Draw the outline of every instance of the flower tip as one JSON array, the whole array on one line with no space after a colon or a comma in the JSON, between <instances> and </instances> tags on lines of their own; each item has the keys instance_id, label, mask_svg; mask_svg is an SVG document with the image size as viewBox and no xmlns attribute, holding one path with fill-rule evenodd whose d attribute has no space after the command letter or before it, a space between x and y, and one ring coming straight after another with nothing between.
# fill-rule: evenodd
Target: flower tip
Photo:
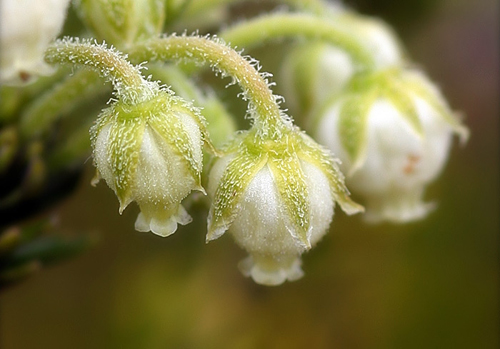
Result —
<instances>
[{"instance_id":1,"label":"flower tip","mask_svg":"<svg viewBox=\"0 0 500 349\"><path fill-rule=\"evenodd\" d=\"M133 200L129 199L131 198L123 199L119 197L119 203L120 205L119 209L119 213L121 216L123 212L128 206L131 202Z\"/></svg>"},{"instance_id":2,"label":"flower tip","mask_svg":"<svg viewBox=\"0 0 500 349\"><path fill-rule=\"evenodd\" d=\"M349 197L346 197L341 200L336 200L338 201L341 208L347 215L351 215L359 213L364 213L365 209L363 205L358 204L350 199Z\"/></svg>"},{"instance_id":3,"label":"flower tip","mask_svg":"<svg viewBox=\"0 0 500 349\"><path fill-rule=\"evenodd\" d=\"M97 185L99 182L101 178L101 177L98 171L97 170L94 176L91 180L90 183L93 187L97 186Z\"/></svg>"},{"instance_id":4,"label":"flower tip","mask_svg":"<svg viewBox=\"0 0 500 349\"><path fill-rule=\"evenodd\" d=\"M210 243L209 242L217 239L225 233L227 229L226 227L220 227L214 228L211 226L209 226L208 231L206 237L206 243Z\"/></svg>"},{"instance_id":5,"label":"flower tip","mask_svg":"<svg viewBox=\"0 0 500 349\"><path fill-rule=\"evenodd\" d=\"M436 209L437 205L435 202L426 203L419 202L408 206L404 205L396 206L387 205L380 207L373 207L368 210L364 216L365 221L372 224L378 224L385 221L397 224L401 224L418 221L424 219L431 212Z\"/></svg>"},{"instance_id":6,"label":"flower tip","mask_svg":"<svg viewBox=\"0 0 500 349\"><path fill-rule=\"evenodd\" d=\"M307 251L311 249L312 247L311 243L311 239L312 227L309 227L308 231L303 231L303 233L302 234L298 233L293 229L289 227L287 227L287 229L291 235L300 246Z\"/></svg>"},{"instance_id":7,"label":"flower tip","mask_svg":"<svg viewBox=\"0 0 500 349\"><path fill-rule=\"evenodd\" d=\"M300 258L295 258L291 264L285 267L271 268L267 268L257 262L255 262L251 255L240 262L238 266L243 275L247 277L251 277L256 283L267 286L277 286L282 284L286 281L295 281L303 277L304 273L301 267L301 262Z\"/></svg>"},{"instance_id":8,"label":"flower tip","mask_svg":"<svg viewBox=\"0 0 500 349\"><path fill-rule=\"evenodd\" d=\"M152 213L145 210L146 214L140 212L135 223L135 229L140 232L151 232L157 235L162 237L166 237L171 235L176 232L179 223L181 225L186 225L192 222L192 218L187 212L182 205L179 205L178 209L176 214L166 217L166 218L161 215L149 215Z\"/></svg>"},{"instance_id":9,"label":"flower tip","mask_svg":"<svg viewBox=\"0 0 500 349\"><path fill-rule=\"evenodd\" d=\"M200 185L196 186L193 190L200 191L203 195L207 195L207 193L205 189Z\"/></svg>"},{"instance_id":10,"label":"flower tip","mask_svg":"<svg viewBox=\"0 0 500 349\"><path fill-rule=\"evenodd\" d=\"M168 219L161 222L153 218L148 220L141 211L138 216L138 217L135 223L135 229L140 232L151 232L157 235L162 237L166 237L172 235L177 229L177 222L171 217Z\"/></svg>"},{"instance_id":11,"label":"flower tip","mask_svg":"<svg viewBox=\"0 0 500 349\"><path fill-rule=\"evenodd\" d=\"M457 127L456 131L459 137L460 143L461 146L465 146L465 145L468 141L470 137L470 132L468 128L460 125L460 126Z\"/></svg>"}]
</instances>

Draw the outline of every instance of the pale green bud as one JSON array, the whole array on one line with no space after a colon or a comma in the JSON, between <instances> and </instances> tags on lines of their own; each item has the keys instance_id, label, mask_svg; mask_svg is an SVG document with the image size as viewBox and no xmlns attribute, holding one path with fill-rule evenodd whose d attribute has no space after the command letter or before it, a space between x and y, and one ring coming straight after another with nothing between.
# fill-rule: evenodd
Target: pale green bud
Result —
<instances>
[{"instance_id":1,"label":"pale green bud","mask_svg":"<svg viewBox=\"0 0 500 349\"><path fill-rule=\"evenodd\" d=\"M280 76L282 77L282 86L286 100L287 105L294 115L301 117L306 117L313 109L322 104L333 96L340 92L355 72L354 66L349 55L341 49L322 42L316 42L314 43L300 44L290 51L284 61Z\"/></svg>"},{"instance_id":2,"label":"pale green bud","mask_svg":"<svg viewBox=\"0 0 500 349\"><path fill-rule=\"evenodd\" d=\"M254 130L238 135L226 150L226 155L214 163L210 173L208 191L213 199L212 206L209 213L207 241L216 239L225 233L228 229L238 245L248 252L250 256L239 265L244 274L253 278L255 282L266 285L278 285L287 280L294 281L302 276L300 255L318 242L327 231L332 219L336 200L348 214L358 212L361 208L350 200L343 182L343 177L330 155L305 134L294 128L276 139L264 140L256 135Z\"/></svg>"},{"instance_id":3,"label":"pale green bud","mask_svg":"<svg viewBox=\"0 0 500 349\"><path fill-rule=\"evenodd\" d=\"M359 65L347 51L326 42L321 41L300 44L290 51L284 61L280 76L282 77L285 100L293 115L308 129L310 114L337 95L357 72L369 68ZM369 67L372 70L384 69L394 66L402 66L404 62L403 52L398 40L389 26L379 20L367 17L341 9L335 9L328 18L332 20L333 25L350 37L352 41L360 45L373 61L373 66Z\"/></svg>"},{"instance_id":4,"label":"pale green bud","mask_svg":"<svg viewBox=\"0 0 500 349\"><path fill-rule=\"evenodd\" d=\"M341 169L347 174L346 182L351 190L362 198L367 209L366 219L373 221L387 220L397 222L405 222L425 217L433 206L422 201L425 187L438 176L447 160L453 133L459 134L465 140L469 132L450 109L437 88L419 71L392 69L356 76L345 92L321 111L315 134L317 140L336 154L342 161Z\"/></svg>"},{"instance_id":5,"label":"pale green bud","mask_svg":"<svg viewBox=\"0 0 500 349\"><path fill-rule=\"evenodd\" d=\"M0 5L0 83L14 85L29 82L39 75L50 75L54 70L44 62L44 53L50 43L61 31L66 15L69 0L1 0Z\"/></svg>"},{"instance_id":6,"label":"pale green bud","mask_svg":"<svg viewBox=\"0 0 500 349\"><path fill-rule=\"evenodd\" d=\"M204 191L200 184L200 176L202 169L202 131L204 126L198 111L179 98L162 89L143 102L131 106L119 101L103 111L91 130L94 162L100 177L104 178L110 188L114 190L120 202L120 214L130 202L136 201L141 210L135 226L138 231L150 231L161 236L168 236L176 231L178 223L183 225L190 222L191 218L182 207L181 202L192 190Z\"/></svg>"},{"instance_id":7,"label":"pale green bud","mask_svg":"<svg viewBox=\"0 0 500 349\"><path fill-rule=\"evenodd\" d=\"M403 49L398 37L390 26L383 21L379 19L361 15L355 12L346 11L338 13L332 17L332 22L357 39L364 47L367 52L369 52L374 62L374 67L377 69L387 68L393 66L400 66L404 59L404 54Z\"/></svg>"},{"instance_id":8,"label":"pale green bud","mask_svg":"<svg viewBox=\"0 0 500 349\"><path fill-rule=\"evenodd\" d=\"M98 39L103 40L120 48L126 48L138 41L147 39L158 36L162 31L165 18L165 0L77 0L75 3L81 18L85 23L94 33Z\"/></svg>"}]
</instances>

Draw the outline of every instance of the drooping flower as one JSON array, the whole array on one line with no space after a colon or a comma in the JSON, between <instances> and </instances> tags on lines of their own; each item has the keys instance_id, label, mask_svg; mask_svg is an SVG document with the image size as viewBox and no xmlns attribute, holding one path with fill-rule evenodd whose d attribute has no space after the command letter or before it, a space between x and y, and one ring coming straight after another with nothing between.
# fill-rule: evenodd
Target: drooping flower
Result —
<instances>
[{"instance_id":1,"label":"drooping flower","mask_svg":"<svg viewBox=\"0 0 500 349\"><path fill-rule=\"evenodd\" d=\"M53 70L43 59L44 53L49 44L60 32L65 19L69 0L1 0L0 5L0 84L19 84L32 81L35 76L50 74Z\"/></svg>"},{"instance_id":2,"label":"drooping flower","mask_svg":"<svg viewBox=\"0 0 500 349\"><path fill-rule=\"evenodd\" d=\"M394 68L370 73L361 74L354 79L342 94L319 113L315 134L317 140L325 145L342 160L341 168L347 175L346 182L352 192L364 199L367 219L373 221L387 220L397 222L404 222L423 218L433 206L422 201L425 187L439 175L447 159L453 134L458 133L463 139L467 138L468 132L448 106L438 89L419 71Z\"/></svg>"},{"instance_id":3,"label":"drooping flower","mask_svg":"<svg viewBox=\"0 0 500 349\"><path fill-rule=\"evenodd\" d=\"M120 202L120 214L130 202L136 201L141 210L135 225L137 231L150 231L161 236L167 236L175 232L178 224L186 225L192 219L180 203L192 190L204 191L200 184L200 176L202 169L202 134L204 125L198 111L179 98L173 96L165 90L159 90L155 95L143 102L133 105L128 105L119 101L103 111L91 131L94 162L97 168L98 176L104 178L110 188L114 190Z\"/></svg>"},{"instance_id":4,"label":"drooping flower","mask_svg":"<svg viewBox=\"0 0 500 349\"><path fill-rule=\"evenodd\" d=\"M226 149L227 155L216 161L210 173L208 191L213 200L209 215L207 241L214 240L229 231L238 245L249 253L249 257L240 263L241 270L247 276L251 276L255 282L266 285L278 285L287 280L294 281L303 275L300 256L318 242L328 230L333 216L336 200L347 213L356 213L362 208L351 201L343 182L343 178L330 154L318 145L305 134L295 129L275 139L261 140L252 130L241 134Z\"/></svg>"}]
</instances>

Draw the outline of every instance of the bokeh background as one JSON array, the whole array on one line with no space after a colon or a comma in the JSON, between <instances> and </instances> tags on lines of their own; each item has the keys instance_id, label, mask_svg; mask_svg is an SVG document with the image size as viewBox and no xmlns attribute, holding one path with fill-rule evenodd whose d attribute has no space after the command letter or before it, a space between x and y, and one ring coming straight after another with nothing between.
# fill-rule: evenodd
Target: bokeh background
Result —
<instances>
[{"instance_id":1,"label":"bokeh background","mask_svg":"<svg viewBox=\"0 0 500 349\"><path fill-rule=\"evenodd\" d=\"M427 198L439 202L438 209L423 221L405 225L366 225L360 217L348 217L338 211L330 232L316 248L304 256L305 278L273 288L257 285L240 274L236 265L245 254L226 236L205 246L204 213L195 214L195 221L167 239L133 231L137 208L129 208L119 217L117 199L104 183L93 189L89 184L93 171L90 161L76 193L48 212L69 233L92 231L100 240L96 246L76 258L48 269L1 294L1 347L6 349L37 348L402 348L499 348L499 97L499 6L496 0L407 0L351 0L350 5L364 13L380 16L393 25L403 38L410 55L440 86L453 107L464 114L472 135L465 148L455 142L447 167L438 181L429 188Z\"/></svg>"}]
</instances>

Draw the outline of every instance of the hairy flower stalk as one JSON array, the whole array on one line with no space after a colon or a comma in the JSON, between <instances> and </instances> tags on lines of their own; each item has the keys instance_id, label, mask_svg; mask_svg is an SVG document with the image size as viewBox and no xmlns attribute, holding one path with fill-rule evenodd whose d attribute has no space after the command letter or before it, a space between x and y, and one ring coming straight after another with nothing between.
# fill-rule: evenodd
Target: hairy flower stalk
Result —
<instances>
[{"instance_id":1,"label":"hairy flower stalk","mask_svg":"<svg viewBox=\"0 0 500 349\"><path fill-rule=\"evenodd\" d=\"M246 48L257 45L261 45L266 42L287 38L305 38L311 40L316 40L323 41L341 49L349 55L359 69L364 69L371 68L375 63L375 59L367 49L360 38L352 34L352 28L348 26L344 27L338 24L333 20L308 14L295 14L287 13L281 14L265 15L230 27L219 34L221 38L228 42L233 46Z\"/></svg>"},{"instance_id":2,"label":"hairy flower stalk","mask_svg":"<svg viewBox=\"0 0 500 349\"><path fill-rule=\"evenodd\" d=\"M283 116L276 101L276 97L272 93L265 78L259 74L251 63L245 59L236 51L218 40L194 36L177 36L173 35L163 38L153 39L135 46L133 50L129 53L131 58L136 61L161 61L166 60L189 61L201 64L208 64L225 76L231 77L240 85L244 92L244 98L250 101L249 115L258 126L261 132L266 132L270 129L280 127L283 123Z\"/></svg>"},{"instance_id":3,"label":"hairy flower stalk","mask_svg":"<svg viewBox=\"0 0 500 349\"><path fill-rule=\"evenodd\" d=\"M95 42L70 38L57 41L48 48L45 53L45 60L49 63L69 64L89 68L98 72L104 77L111 79L118 97L128 102L137 102L146 99L151 90L137 68L127 61L125 56L113 49L109 49L104 45L99 45Z\"/></svg>"}]
</instances>

